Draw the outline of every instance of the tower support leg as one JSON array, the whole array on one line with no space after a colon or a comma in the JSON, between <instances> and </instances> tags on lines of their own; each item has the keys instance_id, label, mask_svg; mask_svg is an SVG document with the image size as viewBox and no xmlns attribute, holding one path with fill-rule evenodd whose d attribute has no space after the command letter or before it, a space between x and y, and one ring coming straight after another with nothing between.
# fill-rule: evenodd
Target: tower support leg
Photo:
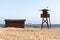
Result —
<instances>
[{"instance_id":1,"label":"tower support leg","mask_svg":"<svg viewBox=\"0 0 60 40\"><path fill-rule=\"evenodd\" d=\"M48 18L44 18L46 19L42 18L42 21L41 28L45 27L43 25L45 22L47 24L47 28L48 28L52 25L51 24L49 25L50 22L48 23ZM50 18L49 20L50 21Z\"/></svg>"}]
</instances>

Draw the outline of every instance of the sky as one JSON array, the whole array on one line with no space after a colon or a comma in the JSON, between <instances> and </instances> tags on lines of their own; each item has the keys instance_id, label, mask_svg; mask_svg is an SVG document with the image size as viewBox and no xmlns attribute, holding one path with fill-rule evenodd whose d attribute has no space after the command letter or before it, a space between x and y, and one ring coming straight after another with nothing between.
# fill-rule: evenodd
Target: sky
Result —
<instances>
[{"instance_id":1,"label":"sky","mask_svg":"<svg viewBox=\"0 0 60 40\"><path fill-rule=\"evenodd\" d=\"M39 14L43 13L40 11L43 9L49 9L50 11L49 12L52 25L53 24L60 24L60 0L0 0L0 24L4 24L6 22L3 20L8 19L26 19L25 23L27 24L28 23L37 24L41 24L42 18L40 17L41 15ZM49 6L48 7L48 8L45 7Z\"/></svg>"}]
</instances>

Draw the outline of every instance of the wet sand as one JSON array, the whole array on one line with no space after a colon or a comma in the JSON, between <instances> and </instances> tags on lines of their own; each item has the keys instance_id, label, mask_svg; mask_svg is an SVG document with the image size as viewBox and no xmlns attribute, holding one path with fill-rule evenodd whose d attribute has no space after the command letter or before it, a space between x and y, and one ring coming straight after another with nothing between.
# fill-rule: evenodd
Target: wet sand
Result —
<instances>
[{"instance_id":1,"label":"wet sand","mask_svg":"<svg viewBox=\"0 0 60 40\"><path fill-rule=\"evenodd\" d=\"M38 28L0 28L0 40L60 40L60 28L49 28L51 29L43 28L44 29Z\"/></svg>"}]
</instances>

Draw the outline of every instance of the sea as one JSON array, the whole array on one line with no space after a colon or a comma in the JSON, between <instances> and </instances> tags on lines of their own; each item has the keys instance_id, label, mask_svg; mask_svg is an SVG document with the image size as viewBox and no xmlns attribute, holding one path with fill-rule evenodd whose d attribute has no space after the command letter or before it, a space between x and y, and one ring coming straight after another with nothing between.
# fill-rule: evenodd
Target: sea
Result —
<instances>
[{"instance_id":1,"label":"sea","mask_svg":"<svg viewBox=\"0 0 60 40\"><path fill-rule=\"evenodd\" d=\"M54 28L60 28L60 24L51 24L51 27ZM32 27L39 28L37 27L41 27L41 24L32 24ZM0 27L5 27L5 24L0 24ZM30 26L27 24L26 23L24 27L27 28ZM47 26L45 23L44 26Z\"/></svg>"},{"instance_id":2,"label":"sea","mask_svg":"<svg viewBox=\"0 0 60 40\"><path fill-rule=\"evenodd\" d=\"M60 28L60 24L51 24L51 28ZM41 24L32 24L32 27L38 28L41 27ZM25 27L29 27L28 24L25 24ZM47 27L47 25L45 23L43 26Z\"/></svg>"}]
</instances>

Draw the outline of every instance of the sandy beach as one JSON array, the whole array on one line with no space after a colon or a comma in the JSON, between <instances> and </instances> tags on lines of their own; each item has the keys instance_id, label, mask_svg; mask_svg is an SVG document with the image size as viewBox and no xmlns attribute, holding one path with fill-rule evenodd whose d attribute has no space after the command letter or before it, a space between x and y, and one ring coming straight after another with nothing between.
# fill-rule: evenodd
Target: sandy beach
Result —
<instances>
[{"instance_id":1,"label":"sandy beach","mask_svg":"<svg viewBox=\"0 0 60 40\"><path fill-rule=\"evenodd\" d=\"M49 28L51 29L43 28L44 29L38 28L0 28L0 40L60 40L60 28Z\"/></svg>"}]
</instances>

